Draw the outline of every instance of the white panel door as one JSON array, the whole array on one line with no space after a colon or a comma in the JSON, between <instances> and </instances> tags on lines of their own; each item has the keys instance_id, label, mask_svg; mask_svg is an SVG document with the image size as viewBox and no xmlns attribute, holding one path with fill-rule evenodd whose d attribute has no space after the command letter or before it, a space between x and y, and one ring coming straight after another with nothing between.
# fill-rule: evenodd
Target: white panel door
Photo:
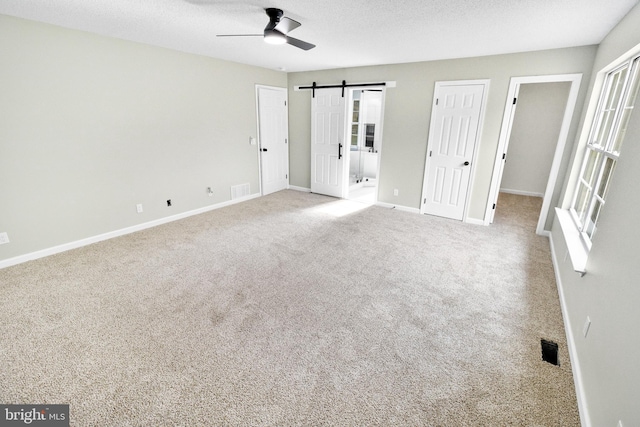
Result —
<instances>
[{"instance_id":1,"label":"white panel door","mask_svg":"<svg viewBox=\"0 0 640 427\"><path fill-rule=\"evenodd\" d=\"M345 97L342 97L342 88L316 90L315 95L312 99L311 142L311 192L337 197L343 197L344 187L344 179L345 151L349 148L344 146L346 108Z\"/></svg>"},{"instance_id":2,"label":"white panel door","mask_svg":"<svg viewBox=\"0 0 640 427\"><path fill-rule=\"evenodd\" d=\"M286 89L258 87L259 135L259 143L261 170L262 195L265 195L288 188L288 135L286 99L287 95Z\"/></svg>"},{"instance_id":3,"label":"white panel door","mask_svg":"<svg viewBox=\"0 0 640 427\"><path fill-rule=\"evenodd\" d=\"M432 114L423 188L422 213L462 220L467 199L467 192L471 175L471 169L478 133L485 89L485 84L436 84L435 103Z\"/></svg>"}]
</instances>

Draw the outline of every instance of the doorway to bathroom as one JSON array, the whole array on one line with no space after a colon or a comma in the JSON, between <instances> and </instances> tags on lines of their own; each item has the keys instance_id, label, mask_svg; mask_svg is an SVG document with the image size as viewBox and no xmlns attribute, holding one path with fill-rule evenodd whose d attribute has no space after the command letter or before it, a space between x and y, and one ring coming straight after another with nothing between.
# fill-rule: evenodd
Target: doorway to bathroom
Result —
<instances>
[{"instance_id":1,"label":"doorway to bathroom","mask_svg":"<svg viewBox=\"0 0 640 427\"><path fill-rule=\"evenodd\" d=\"M381 87L373 89L353 89L349 91L347 138L349 169L346 197L351 200L372 204L377 202L380 161L382 145L382 128L384 101L384 91Z\"/></svg>"}]
</instances>

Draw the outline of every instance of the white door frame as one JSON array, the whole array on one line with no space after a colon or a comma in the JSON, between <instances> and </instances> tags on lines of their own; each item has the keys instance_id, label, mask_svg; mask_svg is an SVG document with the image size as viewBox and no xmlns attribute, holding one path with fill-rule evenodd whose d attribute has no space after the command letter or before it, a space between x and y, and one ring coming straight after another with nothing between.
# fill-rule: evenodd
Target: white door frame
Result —
<instances>
[{"instance_id":1,"label":"white door frame","mask_svg":"<svg viewBox=\"0 0 640 427\"><path fill-rule=\"evenodd\" d=\"M261 196L263 195L262 170L262 158L260 149L262 146L260 138L260 117L259 94L259 89L265 89L283 92L285 96L287 114L285 116L285 127L287 136L286 137L287 141L289 140L288 129L288 88L256 84L255 86L256 112L257 127L256 131L257 139L257 150L258 170L259 192ZM287 145L286 155L287 173L287 188L289 188L289 157L288 142ZM250 144L253 145L253 140L250 140Z\"/></svg>"},{"instance_id":2,"label":"white door frame","mask_svg":"<svg viewBox=\"0 0 640 427\"><path fill-rule=\"evenodd\" d=\"M425 214L425 204L421 202L426 198L429 161L429 150L431 149L432 135L434 131L434 111L436 106L438 89L443 86L484 85L483 95L479 118L478 126L472 160L471 161L471 166L469 182L465 196L465 203L462 221L469 222L468 217L468 209L470 201L470 197L475 181L476 161L482 137L486 111L486 107L490 83L490 79L480 79L478 80L438 81L435 83L434 94L432 102L432 110L429 129L427 148L425 156L425 168L424 173L420 207L420 214Z\"/></svg>"},{"instance_id":3,"label":"white door frame","mask_svg":"<svg viewBox=\"0 0 640 427\"><path fill-rule=\"evenodd\" d=\"M583 74L570 74L539 76L511 77L498 145L484 220L484 225L488 225L493 222L498 197L504 168L504 157L506 156L517 104L512 103L519 93L520 85L532 83L543 83L570 82L571 86L559 135L544 196L540 215L536 229L536 234L547 236L548 232L544 230L555 186L578 96L582 75Z\"/></svg>"}]
</instances>

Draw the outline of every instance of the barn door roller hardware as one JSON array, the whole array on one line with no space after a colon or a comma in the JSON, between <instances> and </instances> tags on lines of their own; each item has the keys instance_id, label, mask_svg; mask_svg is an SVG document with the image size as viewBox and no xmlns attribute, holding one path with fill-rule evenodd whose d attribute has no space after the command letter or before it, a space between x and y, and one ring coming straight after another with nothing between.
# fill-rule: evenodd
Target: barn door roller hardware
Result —
<instances>
[{"instance_id":1,"label":"barn door roller hardware","mask_svg":"<svg viewBox=\"0 0 640 427\"><path fill-rule=\"evenodd\" d=\"M336 88L342 88L342 96L344 98L345 88L350 87L359 87L382 86L386 86L387 84L386 82L372 83L367 83L347 84L344 79L341 84L327 85L318 85L314 81L311 86L299 86L298 89L301 90L305 90L312 89L312 97L316 98L315 97L315 89Z\"/></svg>"}]
</instances>

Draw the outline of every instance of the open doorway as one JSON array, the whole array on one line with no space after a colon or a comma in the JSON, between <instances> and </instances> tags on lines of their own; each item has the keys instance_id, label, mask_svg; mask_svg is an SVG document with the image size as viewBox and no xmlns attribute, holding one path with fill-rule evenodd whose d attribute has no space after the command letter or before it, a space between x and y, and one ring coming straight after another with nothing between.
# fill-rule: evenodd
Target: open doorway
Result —
<instances>
[{"instance_id":1,"label":"open doorway","mask_svg":"<svg viewBox=\"0 0 640 427\"><path fill-rule=\"evenodd\" d=\"M568 135L578 95L581 79L581 74L516 77L511 79L494 167L489 198L486 210L484 224L487 225L493 222L496 209L500 203L498 197L501 189L511 190L511 193L542 197L541 207L539 211L536 233L543 235L547 234L552 217L549 213L558 198L556 183L559 174ZM511 177L504 188L502 184L506 162L510 162L510 156L507 152L510 147L516 114L522 110L519 94L522 88L524 96L528 91L530 96L544 87L553 91L562 92L555 102L560 106L556 113L558 125L552 135L548 152L552 154L549 165L549 154L540 158L539 162L546 163L544 167L535 165L529 155L520 153L518 157L526 161L521 166L513 169L518 177L522 177L523 170L533 165L532 177L527 180L527 186L533 185L533 176L541 179L537 187L529 187L525 190L507 187L523 186ZM534 106L531 120L524 120L534 127L526 132L535 136L545 125L537 119L547 108L542 100L542 106ZM539 145L539 140L535 138L521 145L520 150L529 151ZM549 83L561 83L558 85L545 85ZM541 83L541 86L529 86ZM567 94L567 86L562 83L569 85ZM535 154L541 154L541 150Z\"/></svg>"},{"instance_id":2,"label":"open doorway","mask_svg":"<svg viewBox=\"0 0 640 427\"><path fill-rule=\"evenodd\" d=\"M382 144L382 128L384 97L383 89L353 89L349 91L348 120L347 130L348 158L348 186L345 194L348 199L371 204L377 202L380 159Z\"/></svg>"},{"instance_id":3,"label":"open doorway","mask_svg":"<svg viewBox=\"0 0 640 427\"><path fill-rule=\"evenodd\" d=\"M534 231L539 217L547 182L549 178L555 149L558 139L571 84L566 82L521 83L517 97L517 109L514 117L508 144L508 154L504 166L502 179L495 211L495 221L503 223L516 219L523 224L530 224Z\"/></svg>"},{"instance_id":4,"label":"open doorway","mask_svg":"<svg viewBox=\"0 0 640 427\"><path fill-rule=\"evenodd\" d=\"M510 193L543 198L555 150L570 89L570 82L548 82L521 84L517 100L517 111L514 118L508 145L509 150L508 159L505 164L500 190L501 193Z\"/></svg>"}]
</instances>

